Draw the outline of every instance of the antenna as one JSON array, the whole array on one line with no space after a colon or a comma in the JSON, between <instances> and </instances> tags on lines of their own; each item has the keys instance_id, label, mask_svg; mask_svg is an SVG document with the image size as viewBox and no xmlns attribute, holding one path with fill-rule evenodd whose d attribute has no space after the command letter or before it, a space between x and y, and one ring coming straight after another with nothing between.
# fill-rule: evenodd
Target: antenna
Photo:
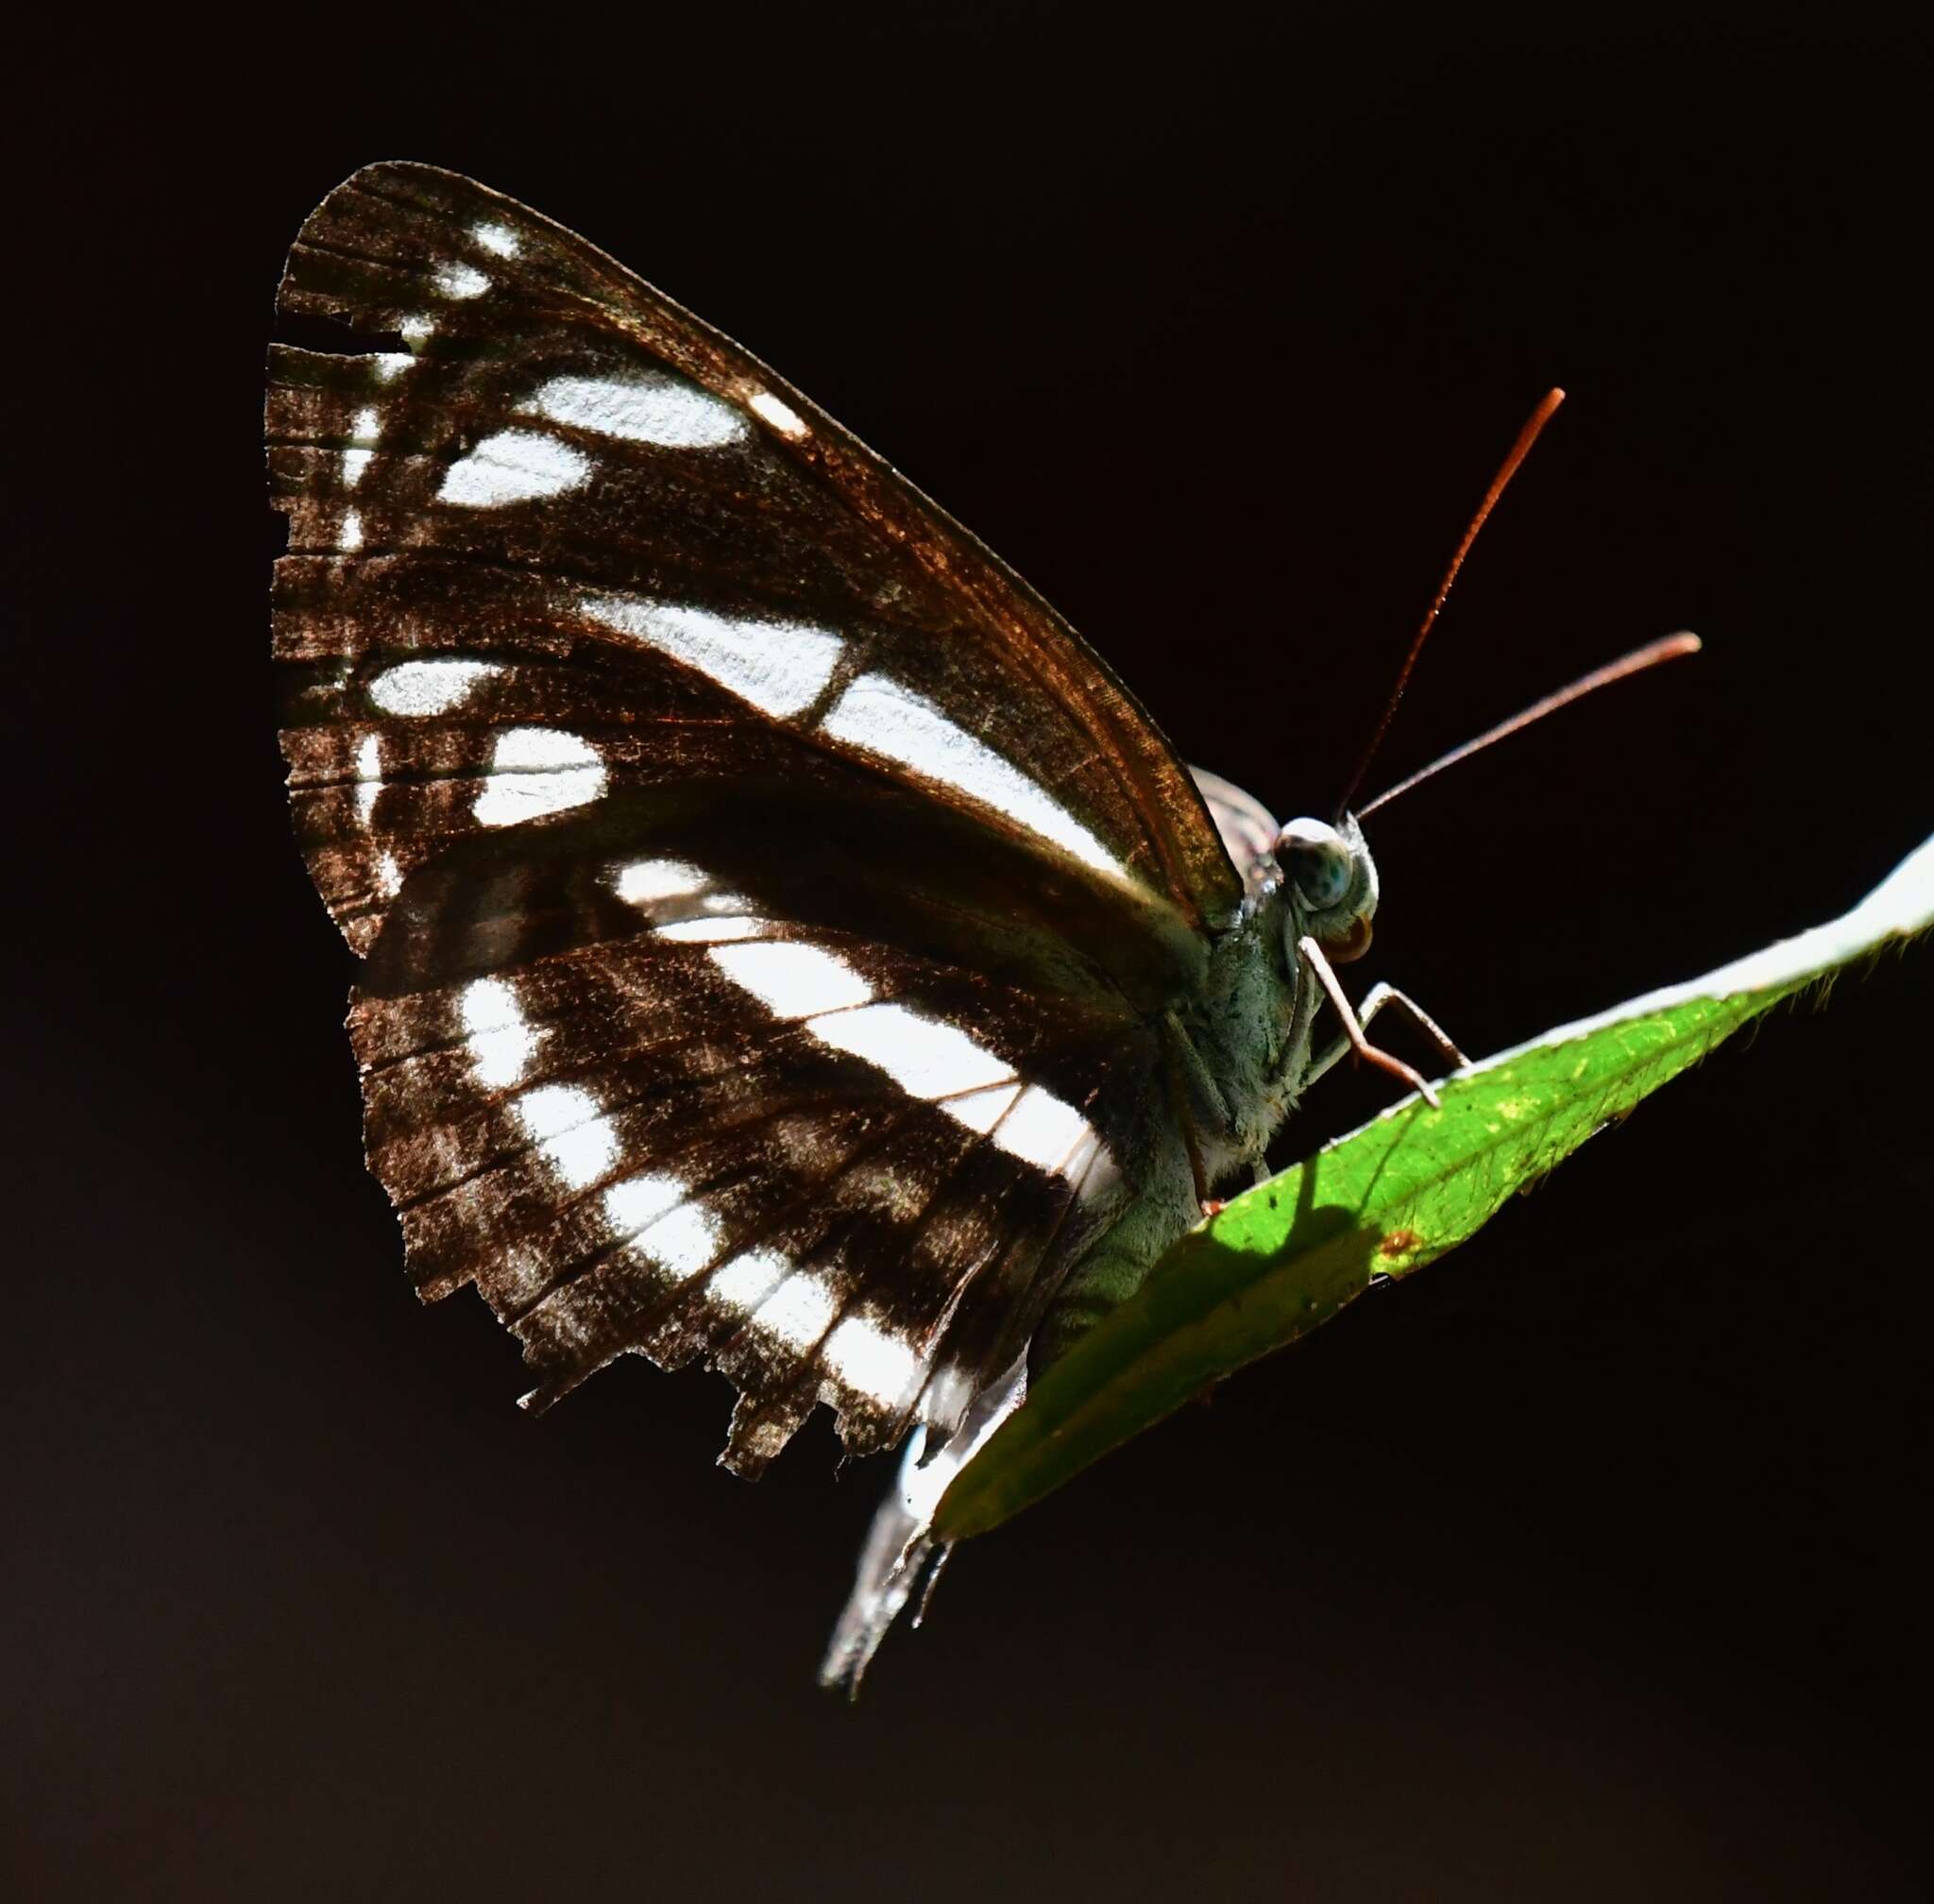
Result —
<instances>
[{"instance_id":1,"label":"antenna","mask_svg":"<svg viewBox=\"0 0 1934 1904\"><path fill-rule=\"evenodd\" d=\"M1649 643L1569 684L1476 738L1463 743L1369 801L1356 812L1359 820L1452 765L1598 689L1669 660L1700 652L1702 644L1698 637L1686 631Z\"/></svg>"},{"instance_id":2,"label":"antenna","mask_svg":"<svg viewBox=\"0 0 1934 1904\"><path fill-rule=\"evenodd\" d=\"M1541 431L1563 400L1566 393L1555 386L1548 392L1521 430L1458 544L1431 605L1401 665L1394 688L1366 750L1336 805L1336 818L1340 820L1362 782L1387 732L1426 638L1478 534Z\"/></svg>"}]
</instances>

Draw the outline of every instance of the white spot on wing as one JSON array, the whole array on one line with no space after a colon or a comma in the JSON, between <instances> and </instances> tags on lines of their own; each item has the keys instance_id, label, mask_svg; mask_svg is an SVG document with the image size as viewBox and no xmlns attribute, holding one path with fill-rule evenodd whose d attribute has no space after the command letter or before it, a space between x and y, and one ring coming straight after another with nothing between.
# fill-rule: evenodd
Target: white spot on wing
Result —
<instances>
[{"instance_id":1,"label":"white spot on wing","mask_svg":"<svg viewBox=\"0 0 1934 1904\"><path fill-rule=\"evenodd\" d=\"M447 471L436 500L460 506L491 507L563 494L587 481L593 465L579 450L548 435L523 431L504 431L486 437Z\"/></svg>"},{"instance_id":2,"label":"white spot on wing","mask_svg":"<svg viewBox=\"0 0 1934 1904\"><path fill-rule=\"evenodd\" d=\"M382 785L382 771L381 741L376 734L364 736L358 751L357 769L356 803L358 817L363 825L368 826Z\"/></svg>"},{"instance_id":3,"label":"white spot on wing","mask_svg":"<svg viewBox=\"0 0 1934 1904\"><path fill-rule=\"evenodd\" d=\"M721 946L710 957L730 978L760 999L779 1018L791 1020L864 1005L874 997L872 985L842 960L819 946L777 940Z\"/></svg>"},{"instance_id":4,"label":"white spot on wing","mask_svg":"<svg viewBox=\"0 0 1934 1904\"><path fill-rule=\"evenodd\" d=\"M392 897L399 891L402 880L401 869L394 854L384 849L377 857L375 870L376 886L380 895L385 898Z\"/></svg>"},{"instance_id":5,"label":"white spot on wing","mask_svg":"<svg viewBox=\"0 0 1934 1904\"><path fill-rule=\"evenodd\" d=\"M353 509L345 510L338 535L338 547L345 552L353 552L363 545L363 530L359 512Z\"/></svg>"},{"instance_id":6,"label":"white spot on wing","mask_svg":"<svg viewBox=\"0 0 1934 1904\"><path fill-rule=\"evenodd\" d=\"M795 440L809 434L807 424L788 404L769 392L757 391L747 398L747 407L763 421L780 434Z\"/></svg>"},{"instance_id":7,"label":"white spot on wing","mask_svg":"<svg viewBox=\"0 0 1934 1904\"><path fill-rule=\"evenodd\" d=\"M497 256L508 259L518 255L520 244L516 232L503 224L493 222L482 222L471 228L471 236L475 242Z\"/></svg>"},{"instance_id":8,"label":"white spot on wing","mask_svg":"<svg viewBox=\"0 0 1934 1904\"><path fill-rule=\"evenodd\" d=\"M773 1294L758 1306L752 1319L752 1327L799 1352L810 1350L825 1333L837 1308L833 1295L823 1280L801 1271L788 1276Z\"/></svg>"},{"instance_id":9,"label":"white spot on wing","mask_svg":"<svg viewBox=\"0 0 1934 1904\"><path fill-rule=\"evenodd\" d=\"M717 1251L721 1227L715 1214L696 1203L682 1202L631 1239L630 1249L681 1277L690 1276L706 1267Z\"/></svg>"},{"instance_id":10,"label":"white spot on wing","mask_svg":"<svg viewBox=\"0 0 1934 1904\"><path fill-rule=\"evenodd\" d=\"M950 1099L945 1107L949 1114L965 1127L982 1134L992 1129L1020 1094L1023 1086L1012 1080L984 1090Z\"/></svg>"},{"instance_id":11,"label":"white spot on wing","mask_svg":"<svg viewBox=\"0 0 1934 1904\"><path fill-rule=\"evenodd\" d=\"M706 1285L706 1295L718 1306L732 1315L750 1316L793 1270L789 1258L770 1248L756 1248L735 1256L711 1276Z\"/></svg>"},{"instance_id":12,"label":"white spot on wing","mask_svg":"<svg viewBox=\"0 0 1934 1904\"><path fill-rule=\"evenodd\" d=\"M855 1316L841 1320L826 1338L823 1358L831 1371L846 1386L886 1406L901 1401L920 1368L920 1359L909 1341L868 1318Z\"/></svg>"},{"instance_id":13,"label":"white spot on wing","mask_svg":"<svg viewBox=\"0 0 1934 1904\"><path fill-rule=\"evenodd\" d=\"M1012 1071L1006 1062L958 1028L921 1015L899 1004L877 1003L809 1020L806 1028L823 1043L865 1060L884 1071L912 1096L928 1099L970 1092L1011 1080Z\"/></svg>"},{"instance_id":14,"label":"white spot on wing","mask_svg":"<svg viewBox=\"0 0 1934 1904\"><path fill-rule=\"evenodd\" d=\"M616 1182L602 1193L602 1202L604 1215L614 1233L628 1238L643 1231L687 1198L687 1186L678 1179L665 1174L648 1173Z\"/></svg>"},{"instance_id":15,"label":"white spot on wing","mask_svg":"<svg viewBox=\"0 0 1934 1904\"><path fill-rule=\"evenodd\" d=\"M741 439L748 432L742 416L727 403L684 379L664 372L653 377L641 373L623 377L561 377L548 382L518 408L520 412L543 416L552 421L626 440L674 448L715 448Z\"/></svg>"},{"instance_id":16,"label":"white spot on wing","mask_svg":"<svg viewBox=\"0 0 1934 1904\"><path fill-rule=\"evenodd\" d=\"M1089 1125L1074 1108L1039 1085L1029 1085L993 1131L993 1142L1000 1149L1048 1171L1060 1171L1084 1137L1092 1134Z\"/></svg>"},{"instance_id":17,"label":"white spot on wing","mask_svg":"<svg viewBox=\"0 0 1934 1904\"><path fill-rule=\"evenodd\" d=\"M503 672L498 664L452 657L409 661L387 669L369 683L367 692L377 706L386 713L411 718L441 714L462 704L479 683Z\"/></svg>"},{"instance_id":18,"label":"white spot on wing","mask_svg":"<svg viewBox=\"0 0 1934 1904\"><path fill-rule=\"evenodd\" d=\"M625 597L585 597L581 606L589 619L655 648L690 666L768 714L780 718L796 715L811 706L830 680L843 645L837 634L807 623L735 618L696 607Z\"/></svg>"},{"instance_id":19,"label":"white spot on wing","mask_svg":"<svg viewBox=\"0 0 1934 1904\"><path fill-rule=\"evenodd\" d=\"M609 1167L617 1153L617 1140L608 1119L600 1114L596 1099L580 1087L566 1085L546 1085L530 1090L514 1101L517 1118L568 1187L579 1190L597 1181Z\"/></svg>"},{"instance_id":20,"label":"white spot on wing","mask_svg":"<svg viewBox=\"0 0 1934 1904\"><path fill-rule=\"evenodd\" d=\"M629 1177L603 1193L603 1213L613 1233L626 1239L632 1251L682 1275L691 1275L707 1265L718 1246L720 1224L710 1211L686 1201L687 1186L679 1179L649 1173L643 1177Z\"/></svg>"},{"instance_id":21,"label":"white spot on wing","mask_svg":"<svg viewBox=\"0 0 1934 1904\"><path fill-rule=\"evenodd\" d=\"M343 451L343 479L346 487L356 487L373 457L373 447L380 437L382 427L381 413L373 406L364 406L355 413L350 425L350 446Z\"/></svg>"},{"instance_id":22,"label":"white spot on wing","mask_svg":"<svg viewBox=\"0 0 1934 1904\"><path fill-rule=\"evenodd\" d=\"M484 272L466 263L450 263L438 268L434 280L438 289L447 297L454 300L466 300L481 295L491 287L491 280Z\"/></svg>"},{"instance_id":23,"label":"white spot on wing","mask_svg":"<svg viewBox=\"0 0 1934 1904\"><path fill-rule=\"evenodd\" d=\"M823 732L857 747L897 761L1005 814L1009 819L1062 847L1089 865L1120 877L1125 869L1093 834L1014 765L957 724L933 705L887 676L867 672L852 682L822 723Z\"/></svg>"},{"instance_id":24,"label":"white spot on wing","mask_svg":"<svg viewBox=\"0 0 1934 1904\"><path fill-rule=\"evenodd\" d=\"M459 1000L459 1014L467 1035L467 1048L480 1081L493 1088L505 1088L520 1080L541 1038L525 1018L513 988L503 980L487 978L472 981L464 991Z\"/></svg>"},{"instance_id":25,"label":"white spot on wing","mask_svg":"<svg viewBox=\"0 0 1934 1904\"><path fill-rule=\"evenodd\" d=\"M480 824L491 826L509 825L586 804L602 795L608 777L604 764L595 749L577 736L554 729L521 727L505 730L497 740L489 777L476 798L472 811Z\"/></svg>"},{"instance_id":26,"label":"white spot on wing","mask_svg":"<svg viewBox=\"0 0 1934 1904\"><path fill-rule=\"evenodd\" d=\"M435 322L424 314L414 314L402 316L398 325L399 332L409 346L413 357L435 332Z\"/></svg>"},{"instance_id":27,"label":"white spot on wing","mask_svg":"<svg viewBox=\"0 0 1934 1904\"><path fill-rule=\"evenodd\" d=\"M459 1014L467 1035L525 1024L525 1018L514 987L502 978L484 978L473 981L465 988L459 998Z\"/></svg>"},{"instance_id":28,"label":"white spot on wing","mask_svg":"<svg viewBox=\"0 0 1934 1904\"><path fill-rule=\"evenodd\" d=\"M707 876L699 868L687 862L666 858L648 858L630 862L619 868L611 881L618 897L627 903L644 907L665 899L687 896L702 892L709 883Z\"/></svg>"},{"instance_id":29,"label":"white spot on wing","mask_svg":"<svg viewBox=\"0 0 1934 1904\"><path fill-rule=\"evenodd\" d=\"M369 360L373 374L378 382L385 384L392 382L414 363L414 357L408 352L388 353L374 353Z\"/></svg>"}]
</instances>

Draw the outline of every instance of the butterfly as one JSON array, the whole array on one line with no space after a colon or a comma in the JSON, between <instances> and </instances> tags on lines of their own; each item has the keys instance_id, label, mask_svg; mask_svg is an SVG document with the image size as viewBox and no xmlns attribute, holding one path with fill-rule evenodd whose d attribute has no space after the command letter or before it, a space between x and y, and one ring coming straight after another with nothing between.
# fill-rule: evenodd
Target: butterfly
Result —
<instances>
[{"instance_id":1,"label":"butterfly","mask_svg":"<svg viewBox=\"0 0 1934 1904\"><path fill-rule=\"evenodd\" d=\"M365 1097L367 1161L399 1211L410 1279L427 1300L473 1284L521 1343L541 1410L622 1353L721 1370L738 1390L722 1463L754 1477L823 1402L854 1456L911 1440L902 1485L883 1508L826 1672L853 1681L910 1588L932 1500L1048 1358L1132 1290L1220 1184L1252 1170L1307 1083L1349 1045L1418 1084L1411 1068L1369 1046L1331 970L1366 946L1379 886L1360 828L1348 813L1281 824L1240 789L1187 768L1105 660L978 541L767 366L564 228L468 179L417 163L381 163L354 174L300 228L279 296L285 317L341 319L371 348L272 348L266 426L273 502L290 522L274 586L274 650L294 826L314 885L362 964L348 1019ZM1327 1002L1345 1030L1319 1046L1315 1021Z\"/></svg>"}]
</instances>

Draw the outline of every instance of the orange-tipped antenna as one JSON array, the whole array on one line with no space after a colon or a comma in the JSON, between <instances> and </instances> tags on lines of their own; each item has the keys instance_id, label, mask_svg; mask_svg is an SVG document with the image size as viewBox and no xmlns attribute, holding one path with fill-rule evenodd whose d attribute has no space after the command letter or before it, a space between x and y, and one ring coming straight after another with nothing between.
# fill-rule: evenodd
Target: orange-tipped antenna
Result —
<instances>
[{"instance_id":1,"label":"orange-tipped antenna","mask_svg":"<svg viewBox=\"0 0 1934 1904\"><path fill-rule=\"evenodd\" d=\"M1422 648L1475 538L1546 423L1564 400L1565 392L1554 386L1543 399L1519 434L1460 540L1433 602L1408 651L1380 721L1335 808L1339 821L1365 777L1387 732Z\"/></svg>"},{"instance_id":2,"label":"orange-tipped antenna","mask_svg":"<svg viewBox=\"0 0 1934 1904\"><path fill-rule=\"evenodd\" d=\"M1465 742L1365 804L1356 813L1360 819L1463 759L1600 688L1673 658L1699 653L1702 643L1697 636L1684 631L1647 644L1569 684L1469 741Z\"/></svg>"}]
</instances>

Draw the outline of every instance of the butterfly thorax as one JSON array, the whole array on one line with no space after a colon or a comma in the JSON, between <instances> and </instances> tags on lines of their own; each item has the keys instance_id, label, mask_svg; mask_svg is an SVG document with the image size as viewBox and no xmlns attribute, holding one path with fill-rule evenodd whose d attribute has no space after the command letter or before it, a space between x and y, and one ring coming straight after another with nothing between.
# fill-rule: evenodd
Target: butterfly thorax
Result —
<instances>
[{"instance_id":1,"label":"butterfly thorax","mask_svg":"<svg viewBox=\"0 0 1934 1904\"><path fill-rule=\"evenodd\" d=\"M1169 1021L1182 1042L1181 1105L1196 1135L1206 1177L1213 1186L1258 1163L1298 1097L1309 1057L1311 1011L1289 944L1295 915L1286 893L1280 886L1246 907L1242 918L1214 944L1201 991L1170 1012Z\"/></svg>"}]
</instances>

